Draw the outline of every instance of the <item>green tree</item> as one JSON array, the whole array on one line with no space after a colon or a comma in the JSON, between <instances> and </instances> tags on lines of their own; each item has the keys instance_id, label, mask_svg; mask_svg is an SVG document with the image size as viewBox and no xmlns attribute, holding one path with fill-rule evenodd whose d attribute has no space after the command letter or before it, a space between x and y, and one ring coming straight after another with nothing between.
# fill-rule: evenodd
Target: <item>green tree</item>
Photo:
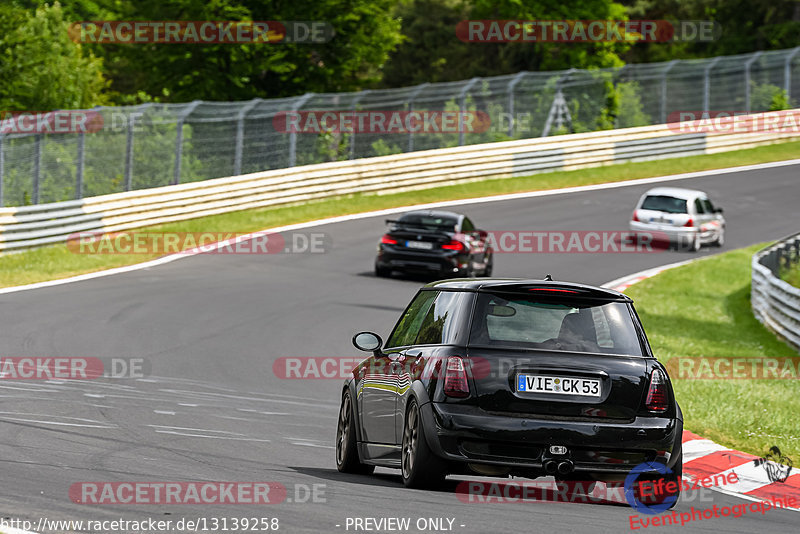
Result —
<instances>
[{"instance_id":1,"label":"green tree","mask_svg":"<svg viewBox=\"0 0 800 534\"><path fill-rule=\"evenodd\" d=\"M463 42L456 37L456 26L460 21L492 19L535 20L623 20L627 19L623 6L610 0L583 0L567 3L553 0L402 0L395 11L402 21L402 29L405 40L392 54L384 70L385 74L383 85L391 87L412 85L424 82L464 80L476 76L489 76L514 73L524 70L533 71L622 66L620 55L631 45L621 42L559 43L477 43Z\"/></svg>"},{"instance_id":2,"label":"green tree","mask_svg":"<svg viewBox=\"0 0 800 534\"><path fill-rule=\"evenodd\" d=\"M101 60L70 39L66 30L67 26L61 6L57 2L51 6L46 4L31 12L14 5L4 7L0 12L0 102L0 110L22 110L45 111L57 109L75 109L88 108L104 103L105 99L104 93L107 83L103 75Z\"/></svg>"},{"instance_id":3,"label":"green tree","mask_svg":"<svg viewBox=\"0 0 800 534\"><path fill-rule=\"evenodd\" d=\"M390 52L400 41L400 23L390 12L396 0L276 0L268 3L260 0L98 0L94 2L82 1L72 8L71 15L75 21L107 20L280 21L324 21L332 27L335 36L326 43L176 44L172 43L134 44L91 44L93 51L103 57L117 102L153 99L164 101L182 102L194 100L239 100L293 96L309 92L338 92L362 89L380 79L382 67Z\"/></svg>"}]
</instances>

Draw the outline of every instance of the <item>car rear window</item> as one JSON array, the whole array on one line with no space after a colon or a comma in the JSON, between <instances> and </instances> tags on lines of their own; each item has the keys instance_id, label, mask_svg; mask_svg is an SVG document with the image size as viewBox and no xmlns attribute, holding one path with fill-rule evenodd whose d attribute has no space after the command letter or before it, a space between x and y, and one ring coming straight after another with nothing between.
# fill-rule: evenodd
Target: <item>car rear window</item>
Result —
<instances>
[{"instance_id":1,"label":"car rear window","mask_svg":"<svg viewBox=\"0 0 800 534\"><path fill-rule=\"evenodd\" d=\"M687 204L686 200L669 196L655 195L649 195L644 200L641 206L641 209L665 212L668 213L687 213Z\"/></svg>"},{"instance_id":2,"label":"car rear window","mask_svg":"<svg viewBox=\"0 0 800 534\"><path fill-rule=\"evenodd\" d=\"M439 230L454 231L457 223L457 219L449 217L445 217L424 215L419 215L413 214L411 215L406 215L400 218L397 224L401 226L408 226L416 228L422 228L432 230Z\"/></svg>"},{"instance_id":3,"label":"car rear window","mask_svg":"<svg viewBox=\"0 0 800 534\"><path fill-rule=\"evenodd\" d=\"M469 340L470 346L507 346L548 350L558 350L643 356L643 351L627 304L623 302L608 302L583 299L564 300L543 298L525 295L480 293L477 300Z\"/></svg>"}]
</instances>

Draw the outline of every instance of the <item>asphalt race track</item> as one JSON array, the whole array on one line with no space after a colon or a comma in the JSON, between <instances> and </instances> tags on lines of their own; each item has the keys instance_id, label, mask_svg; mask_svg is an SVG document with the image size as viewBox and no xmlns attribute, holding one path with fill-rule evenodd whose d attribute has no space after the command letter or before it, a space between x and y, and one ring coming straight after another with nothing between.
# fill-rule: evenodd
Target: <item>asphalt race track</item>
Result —
<instances>
[{"instance_id":1,"label":"asphalt race track","mask_svg":"<svg viewBox=\"0 0 800 534\"><path fill-rule=\"evenodd\" d=\"M318 227L332 239L332 249L325 254L202 255L142 270L58 286L0 295L0 353L4 356L79 356L145 358L151 373L145 379L72 381L0 381L0 517L64 519L147 519L278 517L281 532L346 532L347 517L410 517L413 533L418 518L450 518L455 532L617 532L629 530L630 506L605 503L467 503L456 498L454 481L441 491L405 490L396 472L379 469L374 476L342 475L336 471L333 446L341 380L284 380L273 375L272 362L279 357L360 355L349 343L354 332L371 329L385 336L422 281L374 278L372 263L384 216ZM800 164L678 181L674 185L705 190L724 209L728 224L724 251L782 237L798 230L800 195ZM480 227L489 230L624 230L635 202L648 184L604 190L470 205L462 208ZM224 505L89 505L72 503L68 494L71 484L84 481L277 481L288 488L288 501L268 506ZM689 252L672 251L646 254L497 254L494 275L541 278L549 272L557 279L599 284L639 270L695 257ZM734 532L785 533L796 529L797 515L786 510L707 520L685 526L692 532ZM703 502L690 496L676 507L678 512L747 502L715 491ZM319 502L301 502L316 483ZM716 253L721 249L705 246L698 256Z\"/></svg>"}]
</instances>

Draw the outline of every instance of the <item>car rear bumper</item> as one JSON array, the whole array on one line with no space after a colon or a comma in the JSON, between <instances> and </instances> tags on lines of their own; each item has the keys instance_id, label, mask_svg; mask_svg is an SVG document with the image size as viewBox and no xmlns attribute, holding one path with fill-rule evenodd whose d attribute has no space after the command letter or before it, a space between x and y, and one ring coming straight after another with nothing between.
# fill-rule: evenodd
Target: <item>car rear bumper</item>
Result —
<instances>
[{"instance_id":1,"label":"car rear bumper","mask_svg":"<svg viewBox=\"0 0 800 534\"><path fill-rule=\"evenodd\" d=\"M452 462L471 463L541 470L545 460L572 460L576 472L624 474L637 465L646 461L663 463L672 468L679 457L672 454L674 447L680 444L683 423L676 418L658 417L637 417L632 422L586 421L548 420L490 413L473 406L429 402L421 407L422 419L430 447L437 456ZM567 455L551 455L548 448L554 445L566 446Z\"/></svg>"},{"instance_id":2,"label":"car rear bumper","mask_svg":"<svg viewBox=\"0 0 800 534\"><path fill-rule=\"evenodd\" d=\"M650 232L654 234L656 238L668 239L672 240L689 239L694 237L698 230L696 227L678 227L666 225L630 221L629 226L632 231L639 232Z\"/></svg>"},{"instance_id":3,"label":"car rear bumper","mask_svg":"<svg viewBox=\"0 0 800 534\"><path fill-rule=\"evenodd\" d=\"M377 268L407 272L416 272L436 274L447 276L460 274L466 271L468 258L464 255L453 252L431 253L424 253L413 251L406 252L383 248L378 254L375 264Z\"/></svg>"}]
</instances>

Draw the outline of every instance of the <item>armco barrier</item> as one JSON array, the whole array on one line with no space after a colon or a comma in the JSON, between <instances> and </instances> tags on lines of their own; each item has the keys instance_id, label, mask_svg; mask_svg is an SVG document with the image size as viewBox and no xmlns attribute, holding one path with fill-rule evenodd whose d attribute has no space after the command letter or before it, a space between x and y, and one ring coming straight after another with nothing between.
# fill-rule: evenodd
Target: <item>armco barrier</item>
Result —
<instances>
[{"instance_id":1,"label":"armco barrier","mask_svg":"<svg viewBox=\"0 0 800 534\"><path fill-rule=\"evenodd\" d=\"M800 234L796 234L756 253L752 259L751 303L754 314L759 321L783 338L800 352L800 290L779 278L781 267L785 268L800 263Z\"/></svg>"},{"instance_id":2,"label":"armco barrier","mask_svg":"<svg viewBox=\"0 0 800 534\"><path fill-rule=\"evenodd\" d=\"M739 128L685 134L675 125L661 125L441 149L273 170L232 177L106 195L77 200L12 208L0 208L0 251L11 251L62 242L72 233L90 231L117 231L252 208L271 206L353 193L375 193L426 188L480 179L517 177L548 171L567 170L626 162L729 151L800 137L800 110L774 113L790 114L795 126L783 129L763 128L773 113L747 115L752 125L741 123Z\"/></svg>"}]
</instances>

